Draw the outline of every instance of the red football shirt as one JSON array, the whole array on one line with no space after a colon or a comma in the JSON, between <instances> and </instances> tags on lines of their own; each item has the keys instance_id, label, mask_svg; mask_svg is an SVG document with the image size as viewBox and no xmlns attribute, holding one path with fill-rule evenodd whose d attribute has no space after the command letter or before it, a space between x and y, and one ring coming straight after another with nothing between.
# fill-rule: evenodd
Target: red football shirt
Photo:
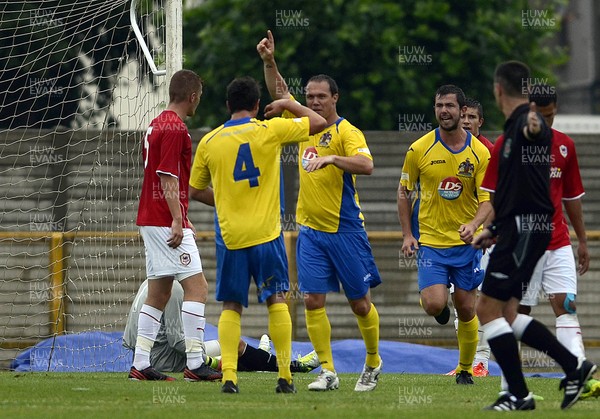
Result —
<instances>
[{"instance_id":1,"label":"red football shirt","mask_svg":"<svg viewBox=\"0 0 600 419\"><path fill-rule=\"evenodd\" d=\"M550 193L552 202L555 209L552 222L554 227L550 244L547 249L554 250L570 244L569 228L563 212L562 200L572 200L580 198L585 192L583 187L574 143L572 139L562 132L552 129L551 167L550 178ZM481 188L491 192L495 191L498 173L498 156L502 149L504 140L502 134L495 142L491 157Z\"/></svg>"},{"instance_id":2,"label":"red football shirt","mask_svg":"<svg viewBox=\"0 0 600 419\"><path fill-rule=\"evenodd\" d=\"M136 224L140 226L154 226L171 227L173 219L165 199L165 193L162 188L159 174L166 174L179 179L179 198L184 228L190 227L187 219L188 207L189 183L192 152L191 137L184 123L175 112L166 109L152 121L145 135L142 153L144 165L144 173L142 189Z\"/></svg>"},{"instance_id":3,"label":"red football shirt","mask_svg":"<svg viewBox=\"0 0 600 419\"><path fill-rule=\"evenodd\" d=\"M494 147L494 144L481 134L475 138L477 138L477 139L487 147L490 152L491 153Z\"/></svg>"}]
</instances>

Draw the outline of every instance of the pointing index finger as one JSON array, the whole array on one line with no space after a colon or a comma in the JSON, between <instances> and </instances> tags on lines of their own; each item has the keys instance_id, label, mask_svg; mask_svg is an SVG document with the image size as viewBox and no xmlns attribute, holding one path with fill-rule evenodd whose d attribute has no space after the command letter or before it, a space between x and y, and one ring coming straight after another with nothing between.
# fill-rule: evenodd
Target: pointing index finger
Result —
<instances>
[{"instance_id":1,"label":"pointing index finger","mask_svg":"<svg viewBox=\"0 0 600 419\"><path fill-rule=\"evenodd\" d=\"M529 108L531 112L537 112L537 107L535 102L530 102L529 104Z\"/></svg>"}]
</instances>

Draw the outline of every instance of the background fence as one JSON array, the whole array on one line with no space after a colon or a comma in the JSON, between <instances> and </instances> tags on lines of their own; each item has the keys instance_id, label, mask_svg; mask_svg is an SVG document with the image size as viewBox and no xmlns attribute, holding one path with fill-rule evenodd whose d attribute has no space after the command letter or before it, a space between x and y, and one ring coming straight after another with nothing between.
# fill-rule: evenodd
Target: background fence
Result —
<instances>
[{"instance_id":1,"label":"background fence","mask_svg":"<svg viewBox=\"0 0 600 419\"><path fill-rule=\"evenodd\" d=\"M0 363L4 366L21 349L58 332L74 333L92 330L123 331L129 306L139 285L145 278L143 246L135 225L141 173L139 153L142 134L138 132L110 132L57 134L47 135L38 130L0 132L0 197L0 327ZM381 338L434 345L455 346L453 325L440 326L419 307L415 263L399 254L401 235L396 213L396 191L404 154L411 142L423 134L415 132L366 132L375 163L373 176L358 176L357 185L375 258L383 278L383 284L371 292L381 318ZM596 302L600 299L600 235L593 230L600 230L600 170L596 167L599 151L595 135L576 136L582 174L587 193L584 199L584 214L590 237L591 268L579 283L578 309L586 346L600 346L600 325L596 320L599 313ZM210 290L206 316L209 322L216 324L221 306L214 301L215 251L212 236L213 209L192 201L190 205L190 218L202 233L198 242ZM294 272L295 225L292 206L297 188L297 159L294 148L289 148L282 158L286 180L287 207L284 222L292 276ZM360 338L356 321L343 295L329 294L327 307L334 339ZM267 310L252 297L242 319L243 334L258 337L267 330ZM301 292L293 285L290 297L295 339L308 340L305 327ZM554 317L548 304L544 302L533 313L549 326L554 326ZM200 137L202 132L193 132L194 144ZM256 294L253 285L249 293Z\"/></svg>"}]
</instances>

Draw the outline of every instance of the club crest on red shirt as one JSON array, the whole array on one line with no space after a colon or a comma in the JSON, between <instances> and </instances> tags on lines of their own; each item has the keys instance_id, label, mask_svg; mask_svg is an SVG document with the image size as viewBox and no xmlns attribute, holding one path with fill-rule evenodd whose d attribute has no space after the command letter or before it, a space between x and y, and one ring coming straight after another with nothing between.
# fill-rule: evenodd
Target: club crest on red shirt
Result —
<instances>
[{"instance_id":1,"label":"club crest on red shirt","mask_svg":"<svg viewBox=\"0 0 600 419\"><path fill-rule=\"evenodd\" d=\"M568 150L566 146L566 145L562 144L564 145L560 145L559 148L560 154L564 157L562 158L566 158L568 154Z\"/></svg>"}]
</instances>

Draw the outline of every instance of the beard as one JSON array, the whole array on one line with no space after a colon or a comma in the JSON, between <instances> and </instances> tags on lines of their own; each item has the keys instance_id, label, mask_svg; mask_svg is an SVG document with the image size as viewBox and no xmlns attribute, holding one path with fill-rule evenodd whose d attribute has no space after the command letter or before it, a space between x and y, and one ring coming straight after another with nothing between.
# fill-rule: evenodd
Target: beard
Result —
<instances>
[{"instance_id":1,"label":"beard","mask_svg":"<svg viewBox=\"0 0 600 419\"><path fill-rule=\"evenodd\" d=\"M460 119L461 118L456 118L458 119L440 121L439 125L442 130L450 132L455 130L459 127ZM441 124L443 123L444 125Z\"/></svg>"}]
</instances>

